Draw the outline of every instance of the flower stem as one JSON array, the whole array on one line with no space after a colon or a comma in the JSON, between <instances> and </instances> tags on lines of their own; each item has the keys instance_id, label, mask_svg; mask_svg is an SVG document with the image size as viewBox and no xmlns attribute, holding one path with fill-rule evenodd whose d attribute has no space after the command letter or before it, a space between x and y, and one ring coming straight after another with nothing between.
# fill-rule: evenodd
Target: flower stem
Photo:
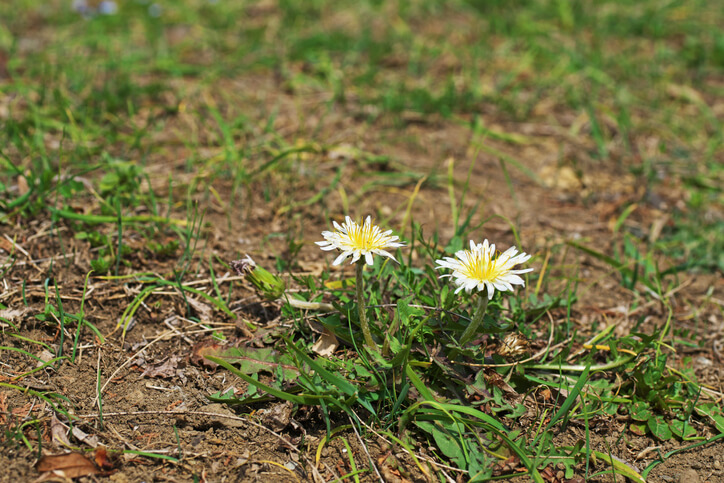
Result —
<instances>
[{"instance_id":1,"label":"flower stem","mask_svg":"<svg viewBox=\"0 0 724 483\"><path fill-rule=\"evenodd\" d=\"M371 349L378 351L380 350L372 337L366 315L366 307L364 299L363 280L363 270L365 261L362 259L357 262L356 269L356 291L359 319L366 345Z\"/></svg>"},{"instance_id":2,"label":"flower stem","mask_svg":"<svg viewBox=\"0 0 724 483\"><path fill-rule=\"evenodd\" d=\"M475 313L471 322L463 333L459 341L461 347L468 343L476 334L482 324L487 307L489 299L487 295L487 290L477 293L478 301Z\"/></svg>"}]
</instances>

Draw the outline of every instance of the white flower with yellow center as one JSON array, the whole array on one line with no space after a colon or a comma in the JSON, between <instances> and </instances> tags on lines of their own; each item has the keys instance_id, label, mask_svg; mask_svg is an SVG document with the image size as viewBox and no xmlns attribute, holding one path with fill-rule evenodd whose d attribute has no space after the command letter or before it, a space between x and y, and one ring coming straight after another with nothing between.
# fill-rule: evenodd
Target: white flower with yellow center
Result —
<instances>
[{"instance_id":1,"label":"white flower with yellow center","mask_svg":"<svg viewBox=\"0 0 724 483\"><path fill-rule=\"evenodd\" d=\"M387 249L405 246L405 244L398 241L399 236L391 236L392 229L384 232L377 226L372 224L369 215L365 220L364 224L360 225L347 216L344 223L340 225L335 221L332 221L336 231L324 231L321 235L326 239L315 243L323 250L331 250L338 249L343 252L334 260L333 265L340 265L347 257L352 256L351 263L355 263L364 255L365 262L369 265L373 265L373 254L388 257L395 261L394 257Z\"/></svg>"},{"instance_id":2,"label":"white flower with yellow center","mask_svg":"<svg viewBox=\"0 0 724 483\"><path fill-rule=\"evenodd\" d=\"M453 270L451 274L443 275L439 278L450 277L458 287L455 293L465 290L468 294L475 289L479 291L487 290L488 299L492 299L496 289L500 291L514 291L513 285L525 285L524 280L518 274L530 272L533 268L526 269L512 270L514 266L529 260L532 256L525 253L518 254L518 250L513 246L495 258L495 244L489 244L487 239L481 244L475 244L471 239L470 244L470 250L461 250L455 253L455 258L448 257L435 261L438 265L437 269L445 268Z\"/></svg>"}]
</instances>

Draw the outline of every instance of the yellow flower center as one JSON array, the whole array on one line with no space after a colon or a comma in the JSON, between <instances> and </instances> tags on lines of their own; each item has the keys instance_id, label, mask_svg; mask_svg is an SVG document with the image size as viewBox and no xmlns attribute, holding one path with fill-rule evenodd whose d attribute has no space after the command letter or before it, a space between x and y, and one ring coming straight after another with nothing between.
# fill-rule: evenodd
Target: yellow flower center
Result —
<instances>
[{"instance_id":1,"label":"yellow flower center","mask_svg":"<svg viewBox=\"0 0 724 483\"><path fill-rule=\"evenodd\" d=\"M351 243L354 248L361 250L369 250L375 247L375 239L371 236L371 232L370 227L363 225L357 225L349 234Z\"/></svg>"},{"instance_id":2,"label":"yellow flower center","mask_svg":"<svg viewBox=\"0 0 724 483\"><path fill-rule=\"evenodd\" d=\"M486 252L476 254L466 249L467 261L462 263L465 268L465 276L475 280L485 280L490 281L494 280L503 272L497 268L499 259L490 259Z\"/></svg>"}]
</instances>

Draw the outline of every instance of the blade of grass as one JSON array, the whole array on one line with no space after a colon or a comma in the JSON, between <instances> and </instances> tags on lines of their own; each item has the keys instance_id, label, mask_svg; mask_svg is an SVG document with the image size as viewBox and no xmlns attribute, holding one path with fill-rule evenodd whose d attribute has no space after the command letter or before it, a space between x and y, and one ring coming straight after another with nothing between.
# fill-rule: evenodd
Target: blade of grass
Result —
<instances>
[{"instance_id":1,"label":"blade of grass","mask_svg":"<svg viewBox=\"0 0 724 483\"><path fill-rule=\"evenodd\" d=\"M633 270L627 267L626 264L622 264L611 257L595 250L580 244L574 241L568 240L566 244L582 251L609 265L627 277L632 278L635 276ZM639 281L655 293L657 292L657 287L648 280L642 279Z\"/></svg>"},{"instance_id":2,"label":"blade of grass","mask_svg":"<svg viewBox=\"0 0 724 483\"><path fill-rule=\"evenodd\" d=\"M54 215L67 219L75 220L91 224L114 223L118 222L117 216L105 215L97 215L81 214L62 209L48 207L48 210ZM187 226L187 220L183 220L151 215L135 215L133 216L126 216L122 218L124 223L144 223L151 222L160 224L165 223L178 226Z\"/></svg>"},{"instance_id":3,"label":"blade of grass","mask_svg":"<svg viewBox=\"0 0 724 483\"><path fill-rule=\"evenodd\" d=\"M310 405L317 405L324 400L332 400L332 398L325 396L304 394L296 395L274 388L254 379L240 371L224 359L211 356L204 356L205 358L222 366L246 382L280 399L287 400L297 404Z\"/></svg>"}]
</instances>

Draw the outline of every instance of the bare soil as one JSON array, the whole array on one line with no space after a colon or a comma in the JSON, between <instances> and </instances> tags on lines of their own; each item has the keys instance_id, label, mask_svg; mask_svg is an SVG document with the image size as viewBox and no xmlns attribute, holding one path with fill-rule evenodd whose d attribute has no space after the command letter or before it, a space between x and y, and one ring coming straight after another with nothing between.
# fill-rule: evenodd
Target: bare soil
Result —
<instances>
[{"instance_id":1,"label":"bare soil","mask_svg":"<svg viewBox=\"0 0 724 483\"><path fill-rule=\"evenodd\" d=\"M249 76L210 89L189 83L176 91L189 94L168 101L187 107L163 118L163 128L149 138L147 170L161 199L165 196L169 172L178 187L211 174L185 171L185 137L196 131L208 137L208 157L221 153L214 133L197 129L198 118L188 115L211 101L232 112L243 109L252 120L272 108L279 109L274 128L294 135L300 144L314 142L319 150L286 159L283 175L267 174L243 189L231 205L232 180L219 175L209 181L219 196L200 191L192 194L205 214L201 237L185 281L197 280L199 290L213 290L207 264L211 255L228 262L247 252L271 270L276 256L287 257L294 273L317 273L328 261L313 243L330 220L344 216L342 187L353 215L369 214L402 232L400 225L417 182L364 185L382 172L427 175L411 207L412 218L430 235L437 230L443 243L453 234L446 182L449 162L453 162L458 194L473 160L464 210L474 209L471 237L494 239L501 247L516 244L513 225L526 252L540 254L537 270L549 255L545 288L555 294L571 279L579 280L579 299L571 314L584 335L595 321L615 322L623 335L643 316L649 329L663 324L666 314L662 306L626 289L609 266L561 244L576 238L607 254L614 244L613 224L628 204L639 204L623 228L646 236L655 227L671 227L670 212L683 209L684 193L672 176L653 186L629 173L639 159L625 154L621 145L610 146L616 163L591 159L595 146L567 134L573 120L568 112L548 112L524 123L510 122L493 110L484 114L489 129L526 136L532 141L521 145L487 138L479 151L468 127L440 117L402 116L402 121L383 116L370 123L354 99L331 109L325 99L287 94L272 76ZM255 323L261 334L286 325L276 304L260 300L250 286L236 279L231 298L236 321L215 310L210 316L186 304L174 289L145 299L124 339L116 324L142 287L131 281L91 277L85 298L84 315L107 338L103 345L88 327L83 330L75 365L67 361L16 380L15 376L33 370L38 362L19 352L2 351L0 381L37 391L51 391L67 398L65 404L82 422L75 425L90 438L85 441L69 435L69 445L87 452L95 445L109 448L109 469L102 474L82 477L77 481L315 481L331 481L351 471L347 450L339 438L326 445L317 464L315 451L327 432L322 417L315 408L295 408L287 417L283 403L273 402L263 407L228 407L209 402L207 395L231 388L244 392L246 385L225 371L192 361L192 347L210 337L210 331L188 317L208 317L205 324L223 332L233 344L264 344L259 335L248 331L243 319ZM0 227L23 250L20 259L4 277L0 302L20 312L12 319L25 338L57 348L62 336L56 320L37 320L46 308L46 280L50 304L55 305L55 282L65 313L78 313L93 253L88 242L73 238L80 226L66 221L54 224L41 216L28 223ZM709 340L704 348L680 348L677 363L692 365L700 381L722 392L724 369L719 351L724 338L724 321L708 299L722 299L722 275L682 273L674 295L676 328L693 330ZM632 435L624 419L592 420L591 446L641 470L658 455L690 444ZM358 468L369 468L369 457L381 473L363 472L360 481L427 481L405 449L379 438L345 432ZM47 402L5 386L0 389L0 421L5 429L33 419L40 421L24 433L32 447L53 455L67 450L64 443L53 438L53 412ZM719 442L676 454L651 471L650 482L724 482L724 442ZM159 258L144 248L143 236L129 227L123 238L133 249L120 273L171 273L184 249ZM40 475L35 466L39 453L11 443L0 446L0 481L33 481ZM43 359L45 347L1 332L0 346L20 348ZM585 435L583 428L572 422L555 436L559 445L573 444ZM315 204L302 203L330 184L342 165L341 182ZM389 161L371 165L348 147L388 157ZM115 452L123 449L177 457L179 462ZM63 349L68 354L77 328L65 327ZM543 345L550 321L566 314L553 314L537 329ZM288 235L304 244L298 255L289 254ZM563 481L561 468L547 468L548 481ZM422 458L433 454L426 442L414 448ZM537 178L531 178L502 156L517 160ZM221 264L214 262L216 279L230 277ZM642 150L653 144L643 137L632 141ZM101 420L97 398L99 377L103 391ZM234 106L219 92L236 92ZM186 213L181 205L171 216L185 220ZM444 469L457 482L466 479L451 469ZM337 416L336 425L349 424L345 417ZM573 481L583 481L584 465ZM115 227L99 229L113 237ZM177 199L183 199L187 189L178 189ZM540 401L528 401L533 412ZM283 414L279 423L269 414Z\"/></svg>"}]
</instances>

